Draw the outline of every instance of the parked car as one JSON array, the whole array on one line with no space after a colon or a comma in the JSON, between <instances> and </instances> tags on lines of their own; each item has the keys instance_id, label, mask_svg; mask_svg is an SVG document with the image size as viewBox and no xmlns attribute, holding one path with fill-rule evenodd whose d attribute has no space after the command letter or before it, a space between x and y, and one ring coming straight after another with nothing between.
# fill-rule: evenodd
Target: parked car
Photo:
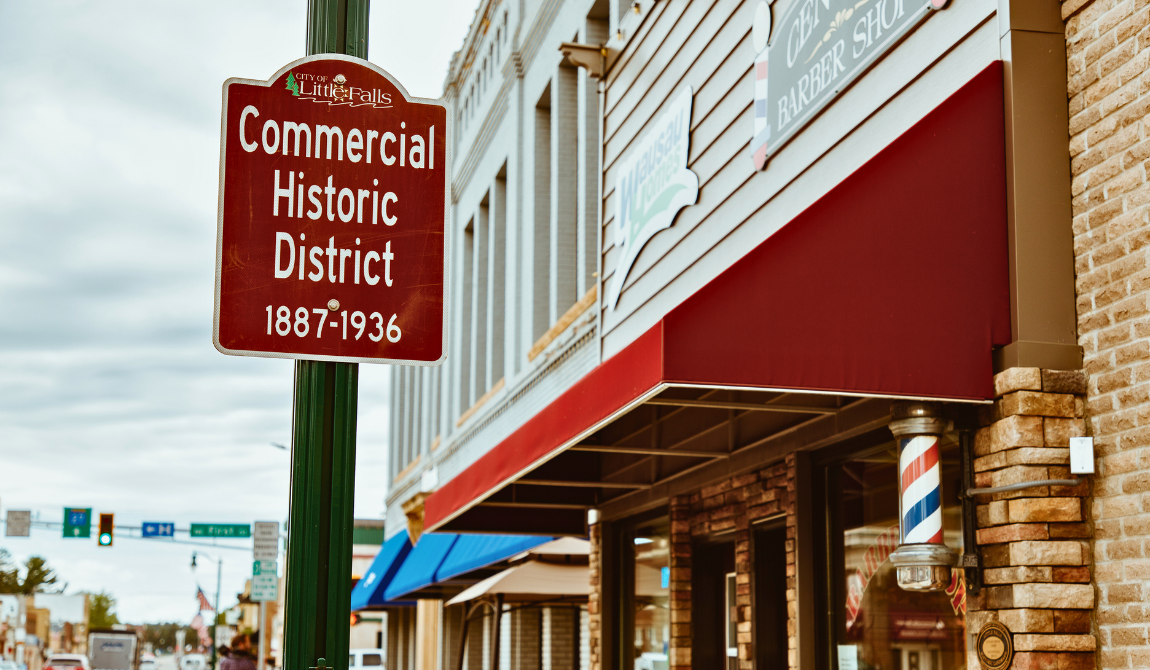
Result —
<instances>
[{"instance_id":1,"label":"parked car","mask_svg":"<svg viewBox=\"0 0 1150 670\"><path fill-rule=\"evenodd\" d=\"M88 657L80 654L54 654L49 657L44 666L44 670L92 670Z\"/></svg>"},{"instance_id":2,"label":"parked car","mask_svg":"<svg viewBox=\"0 0 1150 670\"><path fill-rule=\"evenodd\" d=\"M349 670L357 670L361 668L370 668L377 670L383 666L383 651L380 649L351 649L349 655Z\"/></svg>"},{"instance_id":3,"label":"parked car","mask_svg":"<svg viewBox=\"0 0 1150 670\"><path fill-rule=\"evenodd\" d=\"M205 670L207 663L206 657L202 654L185 654L180 659L180 666L179 670Z\"/></svg>"}]
</instances>

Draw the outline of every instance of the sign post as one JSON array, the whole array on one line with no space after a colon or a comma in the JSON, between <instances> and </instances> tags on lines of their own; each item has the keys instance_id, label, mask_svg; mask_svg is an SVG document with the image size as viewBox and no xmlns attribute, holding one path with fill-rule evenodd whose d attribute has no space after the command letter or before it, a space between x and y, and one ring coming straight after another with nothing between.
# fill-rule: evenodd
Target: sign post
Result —
<instances>
[{"instance_id":1,"label":"sign post","mask_svg":"<svg viewBox=\"0 0 1150 670\"><path fill-rule=\"evenodd\" d=\"M412 98L389 74L367 62L369 0L308 0L307 58L289 64L267 81L230 79L224 84L213 340L224 354L296 359L283 661L286 670L307 670L330 658L334 670L347 670L349 632L354 475L359 362L438 366L446 356L449 165L450 130L447 109L441 101ZM276 568L256 558L253 581Z\"/></svg>"}]
</instances>

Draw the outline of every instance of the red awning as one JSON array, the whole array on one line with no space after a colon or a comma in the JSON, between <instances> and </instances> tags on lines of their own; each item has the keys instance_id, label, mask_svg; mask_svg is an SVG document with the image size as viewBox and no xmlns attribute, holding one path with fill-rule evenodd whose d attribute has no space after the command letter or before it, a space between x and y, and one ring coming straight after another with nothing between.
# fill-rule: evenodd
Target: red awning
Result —
<instances>
[{"instance_id":1,"label":"red awning","mask_svg":"<svg viewBox=\"0 0 1150 670\"><path fill-rule=\"evenodd\" d=\"M1010 342L1002 81L1001 63L994 63L816 203L665 316L654 328L608 359L425 501L425 525L433 530L646 399L669 387L731 388L984 401L993 395L992 349Z\"/></svg>"}]
</instances>

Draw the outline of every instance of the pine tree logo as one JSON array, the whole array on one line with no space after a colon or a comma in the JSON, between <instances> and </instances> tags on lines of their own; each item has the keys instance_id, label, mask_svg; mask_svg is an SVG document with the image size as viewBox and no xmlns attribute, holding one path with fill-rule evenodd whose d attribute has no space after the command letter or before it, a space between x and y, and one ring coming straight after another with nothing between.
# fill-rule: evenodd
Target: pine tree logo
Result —
<instances>
[{"instance_id":1,"label":"pine tree logo","mask_svg":"<svg viewBox=\"0 0 1150 670\"><path fill-rule=\"evenodd\" d=\"M293 96L299 96L299 86L295 78L293 73L289 73L289 75L286 81L286 89L292 91Z\"/></svg>"}]
</instances>

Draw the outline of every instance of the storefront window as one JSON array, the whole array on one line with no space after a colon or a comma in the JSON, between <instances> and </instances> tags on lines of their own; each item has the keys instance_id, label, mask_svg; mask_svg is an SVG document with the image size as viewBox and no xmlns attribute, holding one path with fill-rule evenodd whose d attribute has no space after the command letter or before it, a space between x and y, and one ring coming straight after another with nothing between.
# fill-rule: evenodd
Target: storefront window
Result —
<instances>
[{"instance_id":1,"label":"storefront window","mask_svg":"<svg viewBox=\"0 0 1150 670\"><path fill-rule=\"evenodd\" d=\"M944 592L916 593L899 589L889 555L899 544L899 503L897 447L894 441L827 467L828 538L832 575L839 575L830 592L833 625L831 656L832 666L838 670L964 670L967 666L965 640L965 586L961 569L952 570L951 583ZM956 435L947 435L942 440L941 464L943 533L946 544L961 553L960 454Z\"/></svg>"},{"instance_id":2,"label":"storefront window","mask_svg":"<svg viewBox=\"0 0 1150 670\"><path fill-rule=\"evenodd\" d=\"M665 519L637 527L631 539L631 549L633 553L633 666L635 670L667 670L670 638L670 544L669 527Z\"/></svg>"}]
</instances>

